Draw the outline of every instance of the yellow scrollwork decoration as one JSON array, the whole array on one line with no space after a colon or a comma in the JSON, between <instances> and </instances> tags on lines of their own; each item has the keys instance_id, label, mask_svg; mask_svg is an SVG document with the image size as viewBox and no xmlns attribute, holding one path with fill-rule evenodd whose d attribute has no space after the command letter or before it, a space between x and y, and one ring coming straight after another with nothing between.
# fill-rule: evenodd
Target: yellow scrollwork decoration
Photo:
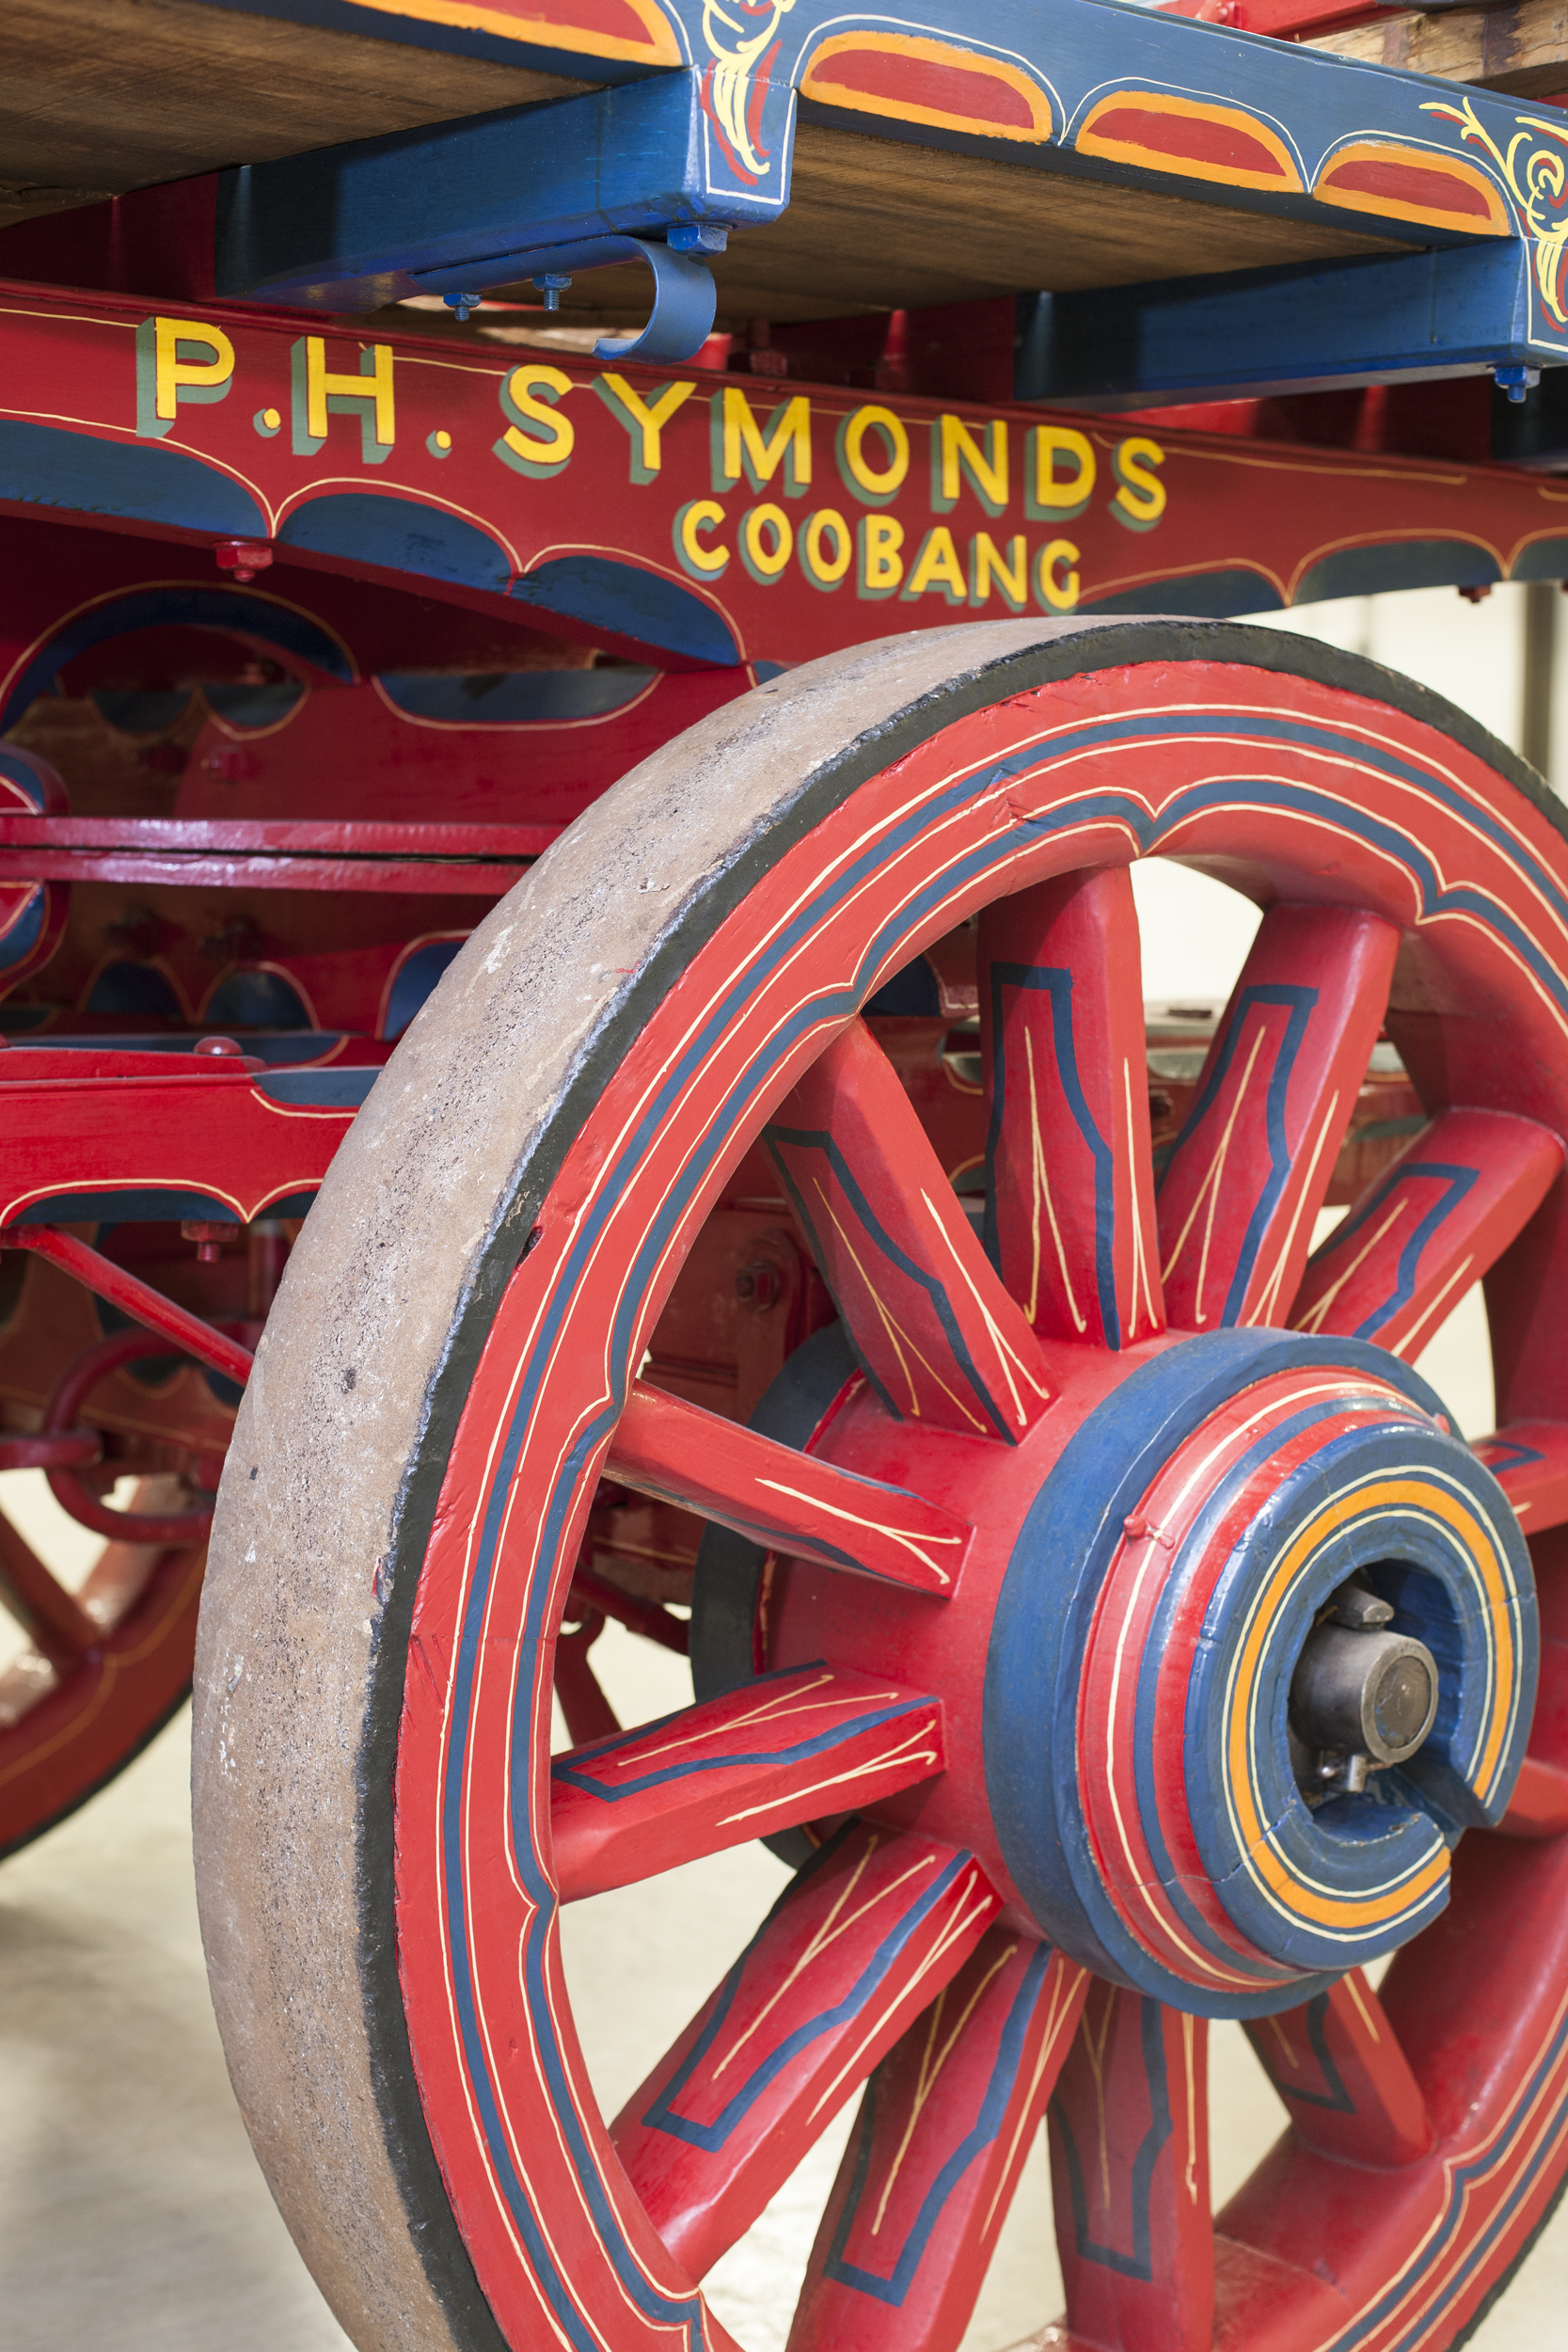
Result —
<instances>
[{"instance_id":1,"label":"yellow scrollwork decoration","mask_svg":"<svg viewBox=\"0 0 1568 2352\"><path fill-rule=\"evenodd\" d=\"M766 176L769 166L766 149L759 153L753 146L747 119L752 74L757 63L775 38L782 19L793 9L797 0L705 0L702 30L713 62L705 78L712 114L737 164L757 180Z\"/></svg>"},{"instance_id":2,"label":"yellow scrollwork decoration","mask_svg":"<svg viewBox=\"0 0 1568 2352\"><path fill-rule=\"evenodd\" d=\"M1483 146L1502 175L1530 236L1534 272L1544 307L1558 325L1568 326L1560 284L1568 233L1568 126L1524 115L1514 117L1517 130L1502 149L1477 115L1467 96L1457 105L1433 102L1423 103L1422 112L1449 118L1462 125L1462 142Z\"/></svg>"}]
</instances>

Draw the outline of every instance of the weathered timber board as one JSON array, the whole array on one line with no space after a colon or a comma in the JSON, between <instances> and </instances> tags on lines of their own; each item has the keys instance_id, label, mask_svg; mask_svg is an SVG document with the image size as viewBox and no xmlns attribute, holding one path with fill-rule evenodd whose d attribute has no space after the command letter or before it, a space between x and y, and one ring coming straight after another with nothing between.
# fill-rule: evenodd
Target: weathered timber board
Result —
<instances>
[{"instance_id":1,"label":"weathered timber board","mask_svg":"<svg viewBox=\"0 0 1568 2352\"><path fill-rule=\"evenodd\" d=\"M1568 0L1520 0L1520 4L1500 8L1402 13L1303 44L1364 62L1425 73L1532 99L1568 91Z\"/></svg>"},{"instance_id":2,"label":"weathered timber board","mask_svg":"<svg viewBox=\"0 0 1568 2352\"><path fill-rule=\"evenodd\" d=\"M578 90L589 85L515 68L173 0L9 0L0 14L0 221L35 216L133 187ZM1305 222L1159 190L1124 187L805 122L798 130L791 206L778 224L742 233L718 266L721 326L736 326L754 315L795 320L1037 290L1059 291L1398 249L1331 220ZM565 307L594 317L641 316L647 297L641 272L633 268L579 278Z\"/></svg>"},{"instance_id":3,"label":"weathered timber board","mask_svg":"<svg viewBox=\"0 0 1568 2352\"><path fill-rule=\"evenodd\" d=\"M0 8L0 223L33 217L135 187L519 103L574 94L594 86L520 68L200 6L194 0L5 0Z\"/></svg>"},{"instance_id":4,"label":"weathered timber board","mask_svg":"<svg viewBox=\"0 0 1568 2352\"><path fill-rule=\"evenodd\" d=\"M781 322L844 315L867 310L934 305L1019 292L1055 292L1402 249L1327 220L1307 222L1107 183L802 122L796 136L791 203L778 223L741 231L716 263L720 327L735 329L759 314ZM645 274L633 267L583 276L563 298L563 310L593 316L645 315Z\"/></svg>"}]
</instances>

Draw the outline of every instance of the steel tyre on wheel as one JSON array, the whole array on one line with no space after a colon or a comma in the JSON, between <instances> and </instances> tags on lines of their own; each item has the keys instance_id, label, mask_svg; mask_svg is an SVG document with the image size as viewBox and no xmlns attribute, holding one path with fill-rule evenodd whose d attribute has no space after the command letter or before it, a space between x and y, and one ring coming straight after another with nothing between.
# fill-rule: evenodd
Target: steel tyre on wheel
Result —
<instances>
[{"instance_id":1,"label":"steel tyre on wheel","mask_svg":"<svg viewBox=\"0 0 1568 2352\"><path fill-rule=\"evenodd\" d=\"M1450 2345L1529 2239L1568 2164L1568 1762L1556 1548L1568 1517L1560 1137L1568 1131L1568 843L1539 782L1454 711L1370 665L1275 633L1179 622L980 626L869 647L776 680L664 749L580 819L473 937L407 1035L331 1170L262 1339L220 1493L198 1660L196 1807L203 1931L231 2071L261 2158L306 2260L360 2345L631 2347L721 2337L696 2287L847 2099L865 2096L800 2292L791 2347L956 2347L1033 2135L1047 2108L1071 2340L1132 2352L1410 2352ZM781 1831L811 1859L612 2128L590 2090L559 1960L557 1903ZM549 1759L552 1645L600 1473L706 1518L690 1713ZM638 1378L683 1255L742 1164L786 1203L840 1309L742 1429ZM1180 857L1245 889L1265 916L1154 1187L1131 861ZM859 1008L924 946L974 917L988 1133L983 1221L955 1194ZM1206 2020L1243 2018L1291 2128L1213 2224L1207 2197ZM1313 1225L1385 1022L1429 1119L1314 1255ZM1407 1359L1481 1274L1487 1274L1499 1436L1471 1450Z\"/></svg>"}]
</instances>

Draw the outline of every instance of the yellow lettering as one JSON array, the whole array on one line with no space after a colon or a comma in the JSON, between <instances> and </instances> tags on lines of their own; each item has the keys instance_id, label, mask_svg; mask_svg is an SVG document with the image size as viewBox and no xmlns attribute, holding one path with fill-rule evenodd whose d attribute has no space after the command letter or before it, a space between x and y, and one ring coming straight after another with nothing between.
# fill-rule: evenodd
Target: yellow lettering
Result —
<instances>
[{"instance_id":1,"label":"yellow lettering","mask_svg":"<svg viewBox=\"0 0 1568 2352\"><path fill-rule=\"evenodd\" d=\"M1063 612L1073 610L1078 603L1081 590L1080 574L1075 567L1081 560L1079 548L1065 539L1055 539L1042 547L1036 558L1034 570L1037 599L1045 611Z\"/></svg>"},{"instance_id":2,"label":"yellow lettering","mask_svg":"<svg viewBox=\"0 0 1568 2352\"><path fill-rule=\"evenodd\" d=\"M608 373L594 379L592 389L628 433L631 441L630 480L635 485L647 485L657 477L662 466L661 430L697 388L690 379L668 384L648 404L621 374Z\"/></svg>"},{"instance_id":3,"label":"yellow lettering","mask_svg":"<svg viewBox=\"0 0 1568 2352\"><path fill-rule=\"evenodd\" d=\"M1015 612L1023 611L1028 596L1027 541L1022 532L1009 539L1006 559L989 533L979 532L970 542L971 571L969 602L977 606L990 600L993 581L1010 609Z\"/></svg>"},{"instance_id":4,"label":"yellow lettering","mask_svg":"<svg viewBox=\"0 0 1568 2352\"><path fill-rule=\"evenodd\" d=\"M764 503L748 510L741 522L741 556L747 570L760 584L772 584L784 571L793 551L794 538L793 528L783 509L774 503ZM768 533L770 544L764 537Z\"/></svg>"},{"instance_id":5,"label":"yellow lettering","mask_svg":"<svg viewBox=\"0 0 1568 2352\"><path fill-rule=\"evenodd\" d=\"M800 563L806 577L812 585L824 590L834 588L846 576L853 560L853 538L844 516L834 509L817 510L807 518L800 538ZM831 556L824 552L824 542L831 537L834 549Z\"/></svg>"},{"instance_id":6,"label":"yellow lettering","mask_svg":"<svg viewBox=\"0 0 1568 2352\"><path fill-rule=\"evenodd\" d=\"M840 474L847 488L864 504L886 505L895 495L908 474L911 455L908 433L900 420L887 407L869 404L852 412L842 421L835 441L835 453ZM881 468L875 467L866 456L864 445L867 433L878 433L886 448L888 464Z\"/></svg>"},{"instance_id":7,"label":"yellow lettering","mask_svg":"<svg viewBox=\"0 0 1568 2352\"><path fill-rule=\"evenodd\" d=\"M904 568L899 551L905 536L902 524L890 516L870 516L861 518L857 533L859 555L857 594L863 598L877 601L893 594L902 580Z\"/></svg>"},{"instance_id":8,"label":"yellow lettering","mask_svg":"<svg viewBox=\"0 0 1568 2352\"><path fill-rule=\"evenodd\" d=\"M222 330L195 322L160 317L155 320L156 348L156 415L163 420L175 418L181 388L209 391L220 385L227 387L236 362L232 343ZM181 359L181 343L193 344L208 353L207 358Z\"/></svg>"},{"instance_id":9,"label":"yellow lettering","mask_svg":"<svg viewBox=\"0 0 1568 2352\"><path fill-rule=\"evenodd\" d=\"M1156 441L1144 437L1132 437L1118 443L1112 463L1119 486L1109 507L1114 516L1127 528L1140 532L1152 528L1161 518L1167 502L1166 485L1148 469L1164 464L1165 453Z\"/></svg>"},{"instance_id":10,"label":"yellow lettering","mask_svg":"<svg viewBox=\"0 0 1568 2352\"><path fill-rule=\"evenodd\" d=\"M559 473L571 456L575 444L575 427L569 419L558 412L555 404L574 388L573 379L558 368L530 363L513 368L499 385L499 404L508 425L492 451L503 463L531 479L549 479Z\"/></svg>"},{"instance_id":11,"label":"yellow lettering","mask_svg":"<svg viewBox=\"0 0 1568 2352\"><path fill-rule=\"evenodd\" d=\"M934 589L940 591L950 605L964 600L966 583L951 532L944 524L928 530L918 550L912 571L901 594L904 600L911 600Z\"/></svg>"},{"instance_id":12,"label":"yellow lettering","mask_svg":"<svg viewBox=\"0 0 1568 2352\"><path fill-rule=\"evenodd\" d=\"M165 437L183 403L209 404L224 400L231 388L235 359L232 342L221 329L201 321L159 316L142 322L135 333L137 433L148 437Z\"/></svg>"},{"instance_id":13,"label":"yellow lettering","mask_svg":"<svg viewBox=\"0 0 1568 2352\"><path fill-rule=\"evenodd\" d=\"M706 545L699 536L723 525L725 518L723 507L712 499L687 501L675 515L673 535L675 552L684 569L694 579L714 580L724 571L731 558L728 548Z\"/></svg>"},{"instance_id":14,"label":"yellow lettering","mask_svg":"<svg viewBox=\"0 0 1568 2352\"><path fill-rule=\"evenodd\" d=\"M1032 520L1067 521L1085 510L1093 492L1098 469L1095 453L1087 437L1078 430L1061 425L1031 427L1027 440L1025 514ZM1056 472L1059 459L1070 462L1070 470L1064 476Z\"/></svg>"},{"instance_id":15,"label":"yellow lettering","mask_svg":"<svg viewBox=\"0 0 1568 2352\"><path fill-rule=\"evenodd\" d=\"M1005 511L1008 499L1008 455L1006 421L995 419L984 427L984 447L958 416L943 413L932 427L932 512L946 513L956 507L965 479L988 514L995 517Z\"/></svg>"},{"instance_id":16,"label":"yellow lettering","mask_svg":"<svg viewBox=\"0 0 1568 2352\"><path fill-rule=\"evenodd\" d=\"M306 430L312 437L324 441L328 432L328 403L370 404L373 410L375 441L388 449L394 443L393 353L390 346L377 345L362 356L361 368L354 373L331 372L327 369L324 338L306 337ZM368 371L362 363L366 357L372 361Z\"/></svg>"},{"instance_id":17,"label":"yellow lettering","mask_svg":"<svg viewBox=\"0 0 1568 2352\"><path fill-rule=\"evenodd\" d=\"M802 495L812 481L811 415L809 399L799 394L775 408L760 429L744 390L728 386L713 397L711 407L713 488L717 491L734 487L744 474L753 490L760 492L783 466L783 495L793 498Z\"/></svg>"}]
</instances>

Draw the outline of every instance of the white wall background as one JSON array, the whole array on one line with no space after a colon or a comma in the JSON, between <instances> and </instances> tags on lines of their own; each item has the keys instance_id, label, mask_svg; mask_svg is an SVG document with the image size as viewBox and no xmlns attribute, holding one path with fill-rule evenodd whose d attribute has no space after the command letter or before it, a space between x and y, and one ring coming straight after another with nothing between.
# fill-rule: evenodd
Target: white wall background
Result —
<instances>
[{"instance_id":1,"label":"white wall background","mask_svg":"<svg viewBox=\"0 0 1568 2352\"><path fill-rule=\"evenodd\" d=\"M1525 589L1502 584L1478 605L1446 588L1346 599L1254 617L1257 625L1313 638L1378 661L1442 693L1517 753L1522 745ZM1133 868L1143 941L1146 998L1225 998L1240 970L1259 918L1249 902L1206 878L1155 859ZM1491 1358L1480 1286L1463 1299L1419 1359L1418 1368L1450 1405L1458 1426L1474 1437L1494 1425ZM1568 691L1555 695L1551 770L1554 778L1568 779ZM1318 1241L1330 1230L1338 1213L1320 1220ZM1568 631L1559 628L1559 643L1568 644Z\"/></svg>"}]
</instances>

